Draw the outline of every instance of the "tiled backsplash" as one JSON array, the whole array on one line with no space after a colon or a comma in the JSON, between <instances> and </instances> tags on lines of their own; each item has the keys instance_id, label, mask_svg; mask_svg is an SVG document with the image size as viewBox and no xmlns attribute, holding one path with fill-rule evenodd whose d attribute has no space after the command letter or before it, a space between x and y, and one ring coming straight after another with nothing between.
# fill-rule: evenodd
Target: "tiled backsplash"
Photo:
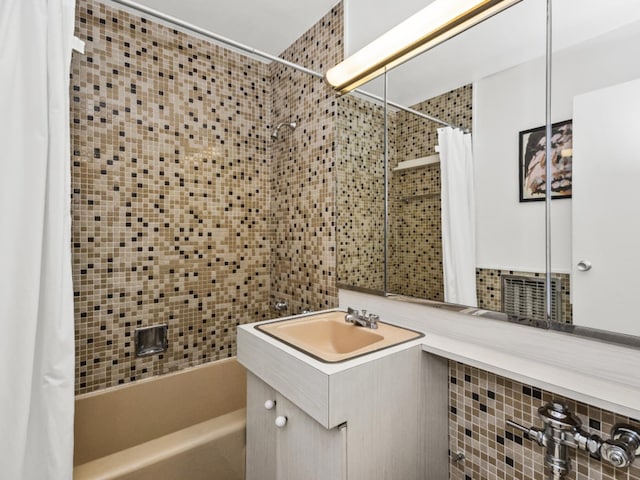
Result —
<instances>
[{"instance_id":1,"label":"tiled backsplash","mask_svg":"<svg viewBox=\"0 0 640 480\"><path fill-rule=\"evenodd\" d=\"M451 455L450 468L450 480L543 480L547 479L544 469L544 448L533 442L524 438L520 432L506 426L505 420L510 419L524 426L543 427L537 415L537 408L552 400L557 400L567 404L582 420L584 429L605 439L609 437L611 427L617 423L632 423L638 425L638 421L511 380L460 363L449 361L449 442ZM567 476L567 480L640 480L640 462L627 469L616 469L607 463L590 458L586 452L569 449L572 460L572 472ZM465 460L455 462L454 455L459 452L465 454Z\"/></svg>"}]
</instances>

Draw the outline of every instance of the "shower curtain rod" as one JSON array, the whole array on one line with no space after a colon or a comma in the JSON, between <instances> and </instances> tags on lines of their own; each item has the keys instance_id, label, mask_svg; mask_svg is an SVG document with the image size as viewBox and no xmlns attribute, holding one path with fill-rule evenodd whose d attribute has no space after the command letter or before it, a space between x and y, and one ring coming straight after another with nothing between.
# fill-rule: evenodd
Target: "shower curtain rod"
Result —
<instances>
[{"instance_id":1,"label":"shower curtain rod","mask_svg":"<svg viewBox=\"0 0 640 480\"><path fill-rule=\"evenodd\" d=\"M448 126L455 129L459 129L466 132L469 130L462 127L449 123L438 118L430 115L408 107L402 105L392 101L387 100L386 103L390 106L403 111L413 114L417 116L433 122L438 123L444 126ZM368 92L359 89L355 89L351 92L356 92L360 94L376 100L381 102L385 102L384 98Z\"/></svg>"},{"instance_id":2,"label":"shower curtain rod","mask_svg":"<svg viewBox=\"0 0 640 480\"><path fill-rule=\"evenodd\" d=\"M292 68L318 78L325 79L323 74L286 60L222 36L159 11L137 3L127 0L111 0L111 2L151 16L213 40L217 42L248 53ZM437 118L391 101L387 101L388 105L403 111L413 114L430 121L454 128L462 128ZM384 102L384 98L359 89L352 90L377 101Z\"/></svg>"},{"instance_id":3,"label":"shower curtain rod","mask_svg":"<svg viewBox=\"0 0 640 480\"><path fill-rule=\"evenodd\" d=\"M316 77L323 78L323 75L319 73L265 52L260 51L256 49L222 36L159 11L137 3L127 0L110 0L112 2L152 16L156 18L211 39L215 41L223 44L243 51L284 65L295 69Z\"/></svg>"}]
</instances>

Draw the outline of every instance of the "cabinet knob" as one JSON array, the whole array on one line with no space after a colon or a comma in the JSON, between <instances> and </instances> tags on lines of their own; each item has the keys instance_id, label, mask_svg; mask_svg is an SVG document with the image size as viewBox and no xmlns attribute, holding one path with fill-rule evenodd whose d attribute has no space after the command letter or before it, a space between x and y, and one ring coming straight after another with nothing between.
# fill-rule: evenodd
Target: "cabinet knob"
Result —
<instances>
[{"instance_id":1,"label":"cabinet knob","mask_svg":"<svg viewBox=\"0 0 640 480\"><path fill-rule=\"evenodd\" d=\"M577 269L580 271L589 271L592 267L592 265L590 261L586 260L582 260L577 263Z\"/></svg>"},{"instance_id":2,"label":"cabinet knob","mask_svg":"<svg viewBox=\"0 0 640 480\"><path fill-rule=\"evenodd\" d=\"M275 407L276 403L276 401L274 400L268 399L270 400L265 401L264 406L265 409L267 410L271 410Z\"/></svg>"},{"instance_id":3,"label":"cabinet knob","mask_svg":"<svg viewBox=\"0 0 640 480\"><path fill-rule=\"evenodd\" d=\"M287 421L288 420L286 416L278 416L275 420L275 425L280 428L284 427L286 425Z\"/></svg>"}]
</instances>

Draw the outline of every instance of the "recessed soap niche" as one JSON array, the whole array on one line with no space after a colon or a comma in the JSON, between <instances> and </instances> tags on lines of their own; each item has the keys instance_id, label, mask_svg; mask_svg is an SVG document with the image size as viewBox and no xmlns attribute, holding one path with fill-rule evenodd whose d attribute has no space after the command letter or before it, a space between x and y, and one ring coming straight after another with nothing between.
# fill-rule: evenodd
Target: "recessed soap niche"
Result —
<instances>
[{"instance_id":1,"label":"recessed soap niche","mask_svg":"<svg viewBox=\"0 0 640 480\"><path fill-rule=\"evenodd\" d=\"M167 335L168 325L166 324L137 328L135 331L135 339L136 357L142 357L165 352L168 346Z\"/></svg>"}]
</instances>

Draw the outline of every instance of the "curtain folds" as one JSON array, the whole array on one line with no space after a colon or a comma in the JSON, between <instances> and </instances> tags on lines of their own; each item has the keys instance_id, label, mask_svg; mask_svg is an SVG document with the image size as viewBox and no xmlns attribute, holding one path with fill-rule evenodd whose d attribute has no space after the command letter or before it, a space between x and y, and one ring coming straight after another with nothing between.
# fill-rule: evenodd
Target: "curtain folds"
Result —
<instances>
[{"instance_id":1,"label":"curtain folds","mask_svg":"<svg viewBox=\"0 0 640 480\"><path fill-rule=\"evenodd\" d=\"M0 338L0 465L2 478L21 480L72 479L74 382L74 328L70 241L70 184L69 79L74 20L75 0L1 0L0 5L0 139L1 150L0 201L0 318L3 328Z\"/></svg>"},{"instance_id":2,"label":"curtain folds","mask_svg":"<svg viewBox=\"0 0 640 480\"><path fill-rule=\"evenodd\" d=\"M461 130L445 127L438 130L441 173L441 198L443 261L445 301L470 306L477 306L476 281L475 274L476 258L474 169L471 142L471 134L465 134Z\"/></svg>"}]
</instances>

